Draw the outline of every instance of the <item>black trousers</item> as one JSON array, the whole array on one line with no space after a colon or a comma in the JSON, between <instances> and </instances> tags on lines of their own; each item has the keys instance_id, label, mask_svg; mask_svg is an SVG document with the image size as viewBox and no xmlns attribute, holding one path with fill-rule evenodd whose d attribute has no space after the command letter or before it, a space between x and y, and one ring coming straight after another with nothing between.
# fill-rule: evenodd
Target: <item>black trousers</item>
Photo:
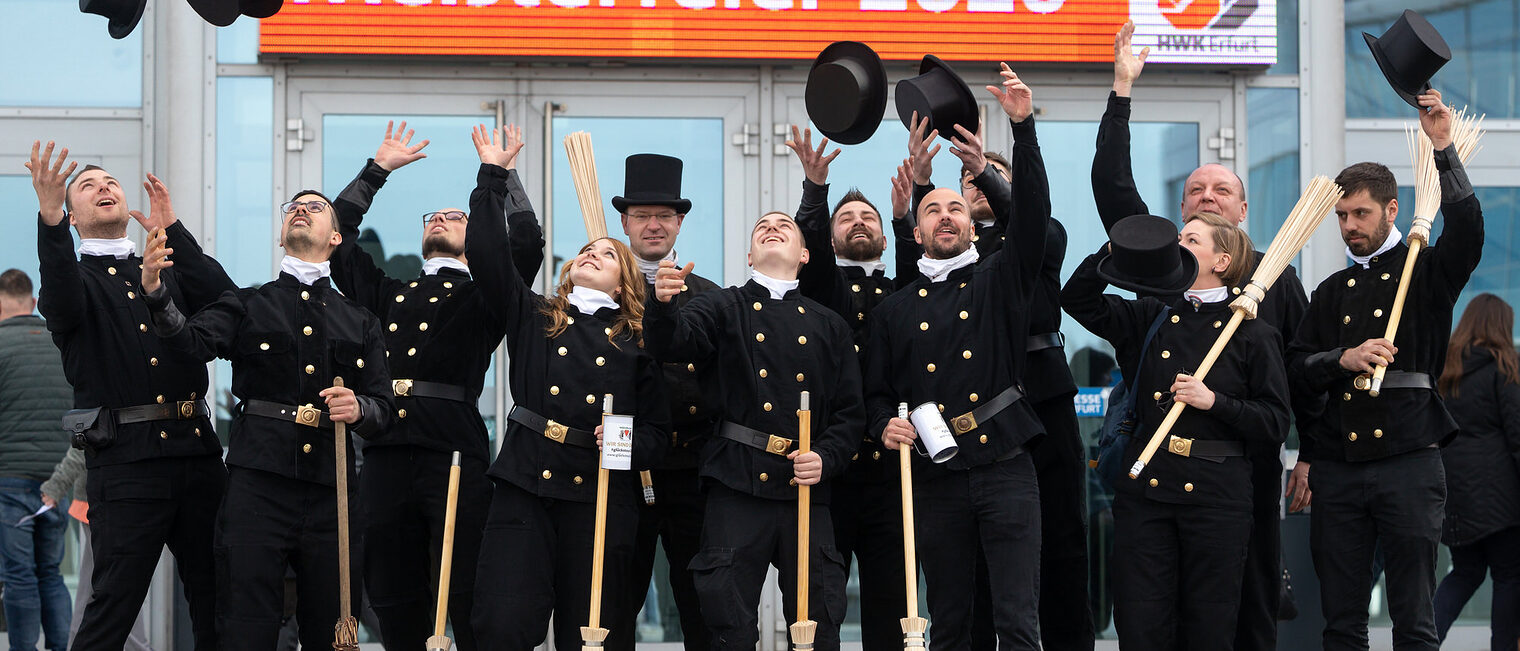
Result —
<instances>
[{"instance_id":1,"label":"black trousers","mask_svg":"<svg viewBox=\"0 0 1520 651\"><path fill-rule=\"evenodd\" d=\"M903 642L901 618L907 617L901 487L898 481L858 482L837 481L832 484L831 511L835 535L835 545L845 562L846 577L853 557L858 565L862 649L870 650L898 648ZM889 450L882 453L896 455L896 451Z\"/></svg>"},{"instance_id":2,"label":"black trousers","mask_svg":"<svg viewBox=\"0 0 1520 651\"><path fill-rule=\"evenodd\" d=\"M367 446L359 480L360 508L365 526L363 568L366 594L380 624L380 634L387 651L414 651L422 648L433 633L451 458L451 453L412 446ZM449 590L448 613L453 625L453 643L462 651L473 651L478 648L470 621L480 543L491 498L491 487L484 461L462 456Z\"/></svg>"},{"instance_id":3,"label":"black trousers","mask_svg":"<svg viewBox=\"0 0 1520 651\"><path fill-rule=\"evenodd\" d=\"M1252 526L1251 511L1196 505L1167 504L1121 492L1114 501L1115 544L1111 562L1115 600L1115 619L1121 648L1127 651L1228 651L1232 648L1241 590L1241 579Z\"/></svg>"},{"instance_id":4,"label":"black trousers","mask_svg":"<svg viewBox=\"0 0 1520 651\"><path fill-rule=\"evenodd\" d=\"M1001 649L1040 650L1038 626L1041 532L1039 488L1030 454L1021 453L1011 458L925 481L914 479L917 557L924 572L931 629L928 634L931 650L970 648L978 548L985 550L994 629Z\"/></svg>"},{"instance_id":5,"label":"black trousers","mask_svg":"<svg viewBox=\"0 0 1520 651\"><path fill-rule=\"evenodd\" d=\"M178 574L187 598L195 640L195 651L215 651L219 646L216 624L216 580L212 549L216 512L227 485L227 470L218 456L155 459L90 469L86 480L94 566L91 578L93 589L72 648L93 651L119 651L124 646L145 599L163 548L167 545L175 557Z\"/></svg>"},{"instance_id":6,"label":"black trousers","mask_svg":"<svg viewBox=\"0 0 1520 651\"><path fill-rule=\"evenodd\" d=\"M579 628L589 623L595 515L595 504L540 497L506 481L496 480L490 510L486 522L478 568L472 621L479 648L486 651L529 651L546 640L552 615L556 650L579 651L583 643ZM637 522L637 505L613 498L608 503L602 589L601 620L603 629L620 620Z\"/></svg>"},{"instance_id":7,"label":"black trousers","mask_svg":"<svg viewBox=\"0 0 1520 651\"><path fill-rule=\"evenodd\" d=\"M1253 487L1252 508L1253 528L1242 578L1242 591L1236 630L1235 651L1275 651L1277 644L1277 617L1281 598L1282 564L1280 532L1281 527L1282 469L1278 446L1252 447L1250 459Z\"/></svg>"},{"instance_id":8,"label":"black trousers","mask_svg":"<svg viewBox=\"0 0 1520 651\"><path fill-rule=\"evenodd\" d=\"M700 488L697 468L651 470L656 503L639 507L637 530L623 616L611 629L607 647L615 651L632 651L635 646L637 615L645 600L653 574L656 544L662 545L670 567L669 587L679 614L679 625L686 651L705 651L710 645L707 629L701 615L700 604L688 566L699 550L705 497Z\"/></svg>"},{"instance_id":9,"label":"black trousers","mask_svg":"<svg viewBox=\"0 0 1520 651\"><path fill-rule=\"evenodd\" d=\"M228 487L217 521L216 541L218 630L223 647L229 651L266 651L276 648L282 623L287 568L295 572L296 616L301 646L314 650L332 646L333 628L340 615L339 563L336 492L333 487L284 477L273 473L234 466L228 469ZM356 516L355 499L350 497L351 602L356 610L360 603L357 532L363 530Z\"/></svg>"},{"instance_id":10,"label":"black trousers","mask_svg":"<svg viewBox=\"0 0 1520 651\"><path fill-rule=\"evenodd\" d=\"M757 609L769 565L777 567L786 621L796 622L798 503L760 498L710 483L702 534L702 549L690 565L701 604L703 616L709 627L713 651L753 651L759 638ZM843 559L834 546L829 506L816 502L811 506L809 558L809 619L816 623L814 648L823 651L836 651L840 648L839 627L845 616L845 587L847 578Z\"/></svg>"},{"instance_id":11,"label":"black trousers","mask_svg":"<svg viewBox=\"0 0 1520 651\"><path fill-rule=\"evenodd\" d=\"M1366 462L1313 461L1309 477L1313 498L1310 545L1315 570L1320 582L1322 608L1326 624L1323 636L1324 650L1368 649L1366 605L1370 597L1374 548L1382 547L1388 599L1393 625L1393 647L1399 651L1439 649L1434 612L1435 568L1446 495L1444 467L1437 448L1425 448L1392 457Z\"/></svg>"}]
</instances>

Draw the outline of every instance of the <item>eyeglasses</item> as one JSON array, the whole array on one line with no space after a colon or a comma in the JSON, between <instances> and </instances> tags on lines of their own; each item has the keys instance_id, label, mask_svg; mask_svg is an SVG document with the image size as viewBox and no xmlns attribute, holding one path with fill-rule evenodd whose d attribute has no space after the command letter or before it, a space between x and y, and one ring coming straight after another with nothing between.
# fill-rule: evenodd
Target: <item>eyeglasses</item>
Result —
<instances>
[{"instance_id":1,"label":"eyeglasses","mask_svg":"<svg viewBox=\"0 0 1520 651\"><path fill-rule=\"evenodd\" d=\"M434 211L423 214L423 219L425 225L439 219L454 222L463 220L467 218L466 212L455 210L449 211Z\"/></svg>"},{"instance_id":2,"label":"eyeglasses","mask_svg":"<svg viewBox=\"0 0 1520 651\"><path fill-rule=\"evenodd\" d=\"M282 205L282 212L286 214L294 213L299 208L305 207L308 213L322 213L329 207L325 202L318 200L304 201L291 201Z\"/></svg>"},{"instance_id":3,"label":"eyeglasses","mask_svg":"<svg viewBox=\"0 0 1520 651\"><path fill-rule=\"evenodd\" d=\"M674 212L653 214L645 213L633 213L627 214L627 217L636 223L641 224L645 224L652 220L656 220L663 224L673 224L680 215Z\"/></svg>"}]
</instances>

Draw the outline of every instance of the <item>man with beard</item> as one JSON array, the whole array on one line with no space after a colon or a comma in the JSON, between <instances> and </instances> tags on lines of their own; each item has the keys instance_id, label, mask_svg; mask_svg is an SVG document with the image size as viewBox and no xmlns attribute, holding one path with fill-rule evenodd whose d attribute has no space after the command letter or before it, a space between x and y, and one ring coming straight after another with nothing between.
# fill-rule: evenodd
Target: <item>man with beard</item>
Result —
<instances>
[{"instance_id":1,"label":"man with beard","mask_svg":"<svg viewBox=\"0 0 1520 651\"><path fill-rule=\"evenodd\" d=\"M1086 463L1073 400L1077 389L1064 353L1059 296L1067 235L1062 223L1051 217L1045 234L1046 242L1034 299L1030 304L1030 334L1026 339L1028 399L1045 429L1046 436L1028 445L1040 487L1042 532L1039 611L1041 639L1048 647L1074 650L1093 649L1095 635L1088 590ZM965 146L952 148L952 153L962 160L962 187L976 231L971 240L983 259L1002 249L1006 239L1006 219L1012 212L1011 166L1001 154L984 151L978 134L963 134ZM996 647L985 558L979 549L976 594L971 644L974 651L990 651ZM928 139L919 135L927 124L921 124L909 141L909 163L913 171L915 206L934 188L929 180L933 154L940 146L927 150Z\"/></svg>"},{"instance_id":2,"label":"man with beard","mask_svg":"<svg viewBox=\"0 0 1520 651\"><path fill-rule=\"evenodd\" d=\"M234 286L218 264L203 255L196 241L176 219L166 186L150 174L144 186L150 200L150 217L128 210L123 186L105 170L89 164L68 182L77 162L64 167L69 150L63 149L54 163L52 142L44 150L35 142L27 163L39 201L38 244L41 284L38 307L60 352L67 379L73 385L75 410L95 410L93 427L85 437L92 534L94 594L86 607L74 646L83 649L122 649L134 624L165 544L174 555L187 600L197 651L217 649L215 572L212 552L213 522L228 479L205 397L208 383L205 363L165 346L149 330L150 312L133 277L142 260L125 231L130 216L175 244L182 268L163 274L163 291L190 308L203 306ZM68 228L72 223L81 238L77 258Z\"/></svg>"},{"instance_id":3,"label":"man with beard","mask_svg":"<svg viewBox=\"0 0 1520 651\"><path fill-rule=\"evenodd\" d=\"M466 227L470 219L505 219L501 213L483 214L476 207L487 192L505 195L505 212L515 218L504 241L477 243L484 251L511 247L523 278L533 278L541 262L544 240L514 167L523 143L514 125L497 131L478 126L472 134L481 162L469 215L457 208L445 208L423 215L422 274L408 281L389 277L357 243L362 220L391 172L422 158L427 141L413 145L404 121L396 130L390 122L378 151L334 202L343 240L333 254L333 281L344 294L381 319L397 412L389 435L364 445L365 462L359 479L364 529L363 575L369 601L380 623L381 639L390 651L421 649L432 634L438 561L443 544L447 478L453 450L461 452L461 471L448 604L456 643L462 651L478 648L470 620L480 542L493 491L485 472L491 460L487 430L477 405L493 353L507 328L486 306L503 298L483 293L473 280L465 255Z\"/></svg>"},{"instance_id":4,"label":"man with beard","mask_svg":"<svg viewBox=\"0 0 1520 651\"><path fill-rule=\"evenodd\" d=\"M306 189L284 204L280 244L286 251L278 278L260 287L229 291L187 320L161 281L161 271L174 265L163 234L154 232L144 259L141 282L152 316L152 329L168 347L203 363L219 357L233 362L232 391L239 398L227 458L227 491L217 518L218 626L223 648L267 651L278 646L287 568L295 570L296 616L302 647L321 648L332 643L331 626L339 617L339 592L333 570L339 566L334 423L347 423L349 433L372 439L387 431L393 410L383 342L377 318L329 286L330 257L341 241L330 202L322 194ZM353 474L352 437L346 435L347 473Z\"/></svg>"},{"instance_id":5,"label":"man with beard","mask_svg":"<svg viewBox=\"0 0 1520 651\"><path fill-rule=\"evenodd\" d=\"M834 311L851 324L861 365L869 352L864 346L871 313L897 286L885 273L885 264L880 260L886 244L879 212L856 188L846 193L829 214L827 174L840 149L826 155L827 137L813 148L811 130L794 127L788 145L796 154L805 172L802 199L796 216L812 262L799 273L799 291ZM906 617L900 477L897 456L884 454L882 446L862 429L855 438L863 440L847 470L834 485L830 506L836 546L848 569L852 556L859 561L861 639L864 649L891 648L901 641L900 619Z\"/></svg>"},{"instance_id":6,"label":"man with beard","mask_svg":"<svg viewBox=\"0 0 1520 651\"><path fill-rule=\"evenodd\" d=\"M1253 533L1247 554L1235 646L1236 651L1269 651L1276 648L1276 624L1282 590L1283 571L1280 540L1282 463L1280 445L1254 443L1247 446L1253 474ZM1099 130L1091 174L1094 197L1106 230L1128 215L1151 213L1136 189L1131 166L1129 123L1132 87L1143 69L1148 50L1132 53L1133 22L1127 22L1116 35L1114 84ZM1209 163L1194 170L1185 182L1180 215L1185 219L1199 212L1215 213L1243 227L1249 207L1241 178L1223 165ZM1276 281L1261 305L1258 316L1280 331L1285 349L1293 339L1309 303L1295 268L1289 265ZM1299 431L1307 429L1323 409L1324 395L1304 390L1300 383L1292 383L1291 406ZM1289 492L1301 492L1295 487L1306 486L1308 463L1301 460L1294 468L1289 481ZM1301 497L1293 500L1294 507L1302 507ZM1264 254L1256 250L1256 265Z\"/></svg>"},{"instance_id":7,"label":"man with beard","mask_svg":"<svg viewBox=\"0 0 1520 651\"><path fill-rule=\"evenodd\" d=\"M703 388L710 383L709 370L698 360L662 360L673 425L670 446L657 466L641 476L646 486L646 503L640 511L627 601L623 620L613 625L607 645L616 651L633 651L639 610L649 591L657 542L662 544L669 566L668 584L679 615L683 644L688 651L707 650L711 643L688 565L699 550L704 504L698 476L699 455L716 422L716 406ZM692 202L681 196L682 160L659 154L642 153L626 157L625 194L611 199L639 268L652 287L662 259L680 265L674 246ZM713 281L690 273L670 305L677 312L699 294L719 289Z\"/></svg>"},{"instance_id":8,"label":"man with beard","mask_svg":"<svg viewBox=\"0 0 1520 651\"><path fill-rule=\"evenodd\" d=\"M990 87L1010 120L1015 143L1012 160L1014 207L1009 229L1012 245L978 265L968 201L953 189L935 189L919 205L915 235L924 248L919 277L883 302L874 313L869 343L868 368L868 411L873 431L890 451L915 442L918 433L909 421L896 417L898 403L940 405L961 449L943 465L915 460L915 498L920 559L926 579L933 649L957 649L969 646L977 551L985 550L997 643L1004 649L1040 649L1037 616L1040 527L1038 483L1026 444L1044 432L1023 388L1027 356L1023 346L1030 327L1029 305L1035 300L1050 214L1048 185L1035 131L1031 90L1004 64L1002 88ZM962 128L952 143L963 152L974 135Z\"/></svg>"},{"instance_id":9,"label":"man with beard","mask_svg":"<svg viewBox=\"0 0 1520 651\"><path fill-rule=\"evenodd\" d=\"M1418 95L1421 128L1434 145L1444 221L1440 239L1418 256L1394 344L1383 336L1409 249L1394 223L1398 215L1397 183L1392 173L1380 163L1359 163L1344 169L1335 180L1346 192L1334 209L1353 265L1328 277L1316 290L1289 354L1289 378L1328 395L1324 416L1303 433L1303 455L1313 461L1310 547L1319 581L1324 618L1323 649L1367 649L1367 611L1375 548L1383 552L1394 648L1435 650L1440 646L1434 620L1435 563L1444 515L1445 483L1439 448L1457 430L1431 379L1443 369L1455 302L1479 262L1485 236L1481 208L1452 142L1453 111L1442 103L1439 90ZM1381 365L1389 366L1379 395L1369 394L1368 376Z\"/></svg>"},{"instance_id":10,"label":"man with beard","mask_svg":"<svg viewBox=\"0 0 1520 651\"><path fill-rule=\"evenodd\" d=\"M694 264L677 269L673 261L662 260L644 318L646 344L657 358L706 362L714 371L714 398L722 421L702 451L699 472L706 495L700 551L689 565L715 651L754 650L759 638L757 609L768 566L777 567L786 620L795 622L799 484L812 486L810 617L816 624L815 649L837 651L845 607L846 570L836 549L829 512L831 479L843 473L857 449L864 424L859 367L846 321L797 291L799 269L810 260L800 229L789 215L773 212L762 216L752 231L750 252L751 279L747 284L699 294L678 311L673 306ZM798 449L798 405L801 392L810 394L812 446L805 454Z\"/></svg>"}]
</instances>

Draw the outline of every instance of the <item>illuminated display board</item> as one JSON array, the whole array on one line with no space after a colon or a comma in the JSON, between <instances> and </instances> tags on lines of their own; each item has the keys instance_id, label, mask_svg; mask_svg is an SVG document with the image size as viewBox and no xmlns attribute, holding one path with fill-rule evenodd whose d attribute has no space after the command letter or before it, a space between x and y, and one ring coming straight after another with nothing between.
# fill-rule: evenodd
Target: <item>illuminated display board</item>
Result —
<instances>
[{"instance_id":1,"label":"illuminated display board","mask_svg":"<svg viewBox=\"0 0 1520 651\"><path fill-rule=\"evenodd\" d=\"M1119 25L1132 17L1137 24L1135 46L1152 46L1151 62L1221 65L1268 65L1276 62L1276 0L286 0L280 14L262 21L260 49L264 54L411 55L681 59L810 60L826 45L837 40L863 40L887 60L916 60L928 52L949 60L1029 62L1111 62L1112 38Z\"/></svg>"}]
</instances>

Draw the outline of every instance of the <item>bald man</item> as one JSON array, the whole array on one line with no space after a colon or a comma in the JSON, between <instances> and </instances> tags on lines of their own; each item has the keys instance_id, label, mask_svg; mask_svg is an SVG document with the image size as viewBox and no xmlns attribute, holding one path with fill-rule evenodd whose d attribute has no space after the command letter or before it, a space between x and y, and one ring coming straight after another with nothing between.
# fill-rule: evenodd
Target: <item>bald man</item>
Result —
<instances>
[{"instance_id":1,"label":"bald man","mask_svg":"<svg viewBox=\"0 0 1520 651\"><path fill-rule=\"evenodd\" d=\"M1236 651L1269 651L1276 648L1276 621L1281 594L1280 499L1278 488L1283 480L1279 446L1263 446L1249 451L1252 462L1254 494L1254 532L1248 553L1235 647ZM1129 123L1132 86L1142 71L1149 48L1132 53L1133 22L1128 22L1115 37L1115 75L1107 109L1100 124L1092 170L1092 191L1106 230L1125 217L1136 214L1152 214L1136 189L1131 164ZM1243 182L1235 172L1219 164L1209 163L1196 168L1186 179L1178 217L1184 218L1199 212L1216 213L1243 227L1249 210ZM1261 306L1259 316L1280 331L1283 342L1290 342L1309 304L1296 270L1290 265L1275 283ZM1295 419L1300 431L1323 410L1323 396L1294 394L1291 401ZM1257 264L1264 254L1256 251Z\"/></svg>"}]
</instances>

